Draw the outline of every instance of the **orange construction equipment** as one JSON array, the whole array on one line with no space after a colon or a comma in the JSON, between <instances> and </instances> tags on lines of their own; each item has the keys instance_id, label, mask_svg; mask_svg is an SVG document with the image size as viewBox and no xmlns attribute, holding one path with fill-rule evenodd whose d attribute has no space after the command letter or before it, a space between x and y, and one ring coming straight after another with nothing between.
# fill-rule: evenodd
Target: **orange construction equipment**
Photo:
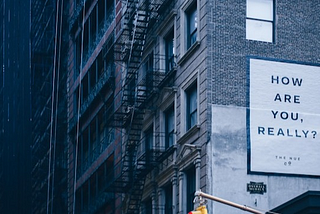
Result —
<instances>
[{"instance_id":1,"label":"orange construction equipment","mask_svg":"<svg viewBox=\"0 0 320 214\"><path fill-rule=\"evenodd\" d=\"M191 211L187 214L207 214L207 210L205 205L201 206L200 206L196 208L196 211Z\"/></svg>"}]
</instances>

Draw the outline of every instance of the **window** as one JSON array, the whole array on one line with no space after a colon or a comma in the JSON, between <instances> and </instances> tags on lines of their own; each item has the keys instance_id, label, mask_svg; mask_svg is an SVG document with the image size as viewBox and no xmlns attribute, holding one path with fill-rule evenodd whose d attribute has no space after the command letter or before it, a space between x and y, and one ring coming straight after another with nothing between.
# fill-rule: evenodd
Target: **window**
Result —
<instances>
[{"instance_id":1,"label":"window","mask_svg":"<svg viewBox=\"0 0 320 214\"><path fill-rule=\"evenodd\" d=\"M188 130L197 124L197 84L195 83L193 83L186 91L186 130Z\"/></svg>"},{"instance_id":2,"label":"window","mask_svg":"<svg viewBox=\"0 0 320 214\"><path fill-rule=\"evenodd\" d=\"M102 0L98 1L98 22L100 29L104 23L103 23L105 19L106 11L105 0Z\"/></svg>"},{"instance_id":3,"label":"window","mask_svg":"<svg viewBox=\"0 0 320 214\"><path fill-rule=\"evenodd\" d=\"M84 164L88 164L87 163L89 159L89 137L88 139L89 135L88 132L89 132L88 128L86 128L83 133L82 136L82 159ZM87 166L83 166L84 168Z\"/></svg>"},{"instance_id":4,"label":"window","mask_svg":"<svg viewBox=\"0 0 320 214\"><path fill-rule=\"evenodd\" d=\"M81 47L82 47L81 44L81 33L80 35L76 37L75 42L74 49L75 47L75 75L76 73L75 78L79 76L78 75L80 74L81 67L80 69L81 63L81 50L82 52Z\"/></svg>"},{"instance_id":5,"label":"window","mask_svg":"<svg viewBox=\"0 0 320 214\"><path fill-rule=\"evenodd\" d=\"M147 57L144 64L144 68L145 74L152 73L153 71L153 52L151 52Z\"/></svg>"},{"instance_id":6,"label":"window","mask_svg":"<svg viewBox=\"0 0 320 214\"><path fill-rule=\"evenodd\" d=\"M186 12L187 18L187 49L191 47L196 41L197 39L197 27L198 23L197 16L197 5L195 1L189 8Z\"/></svg>"},{"instance_id":7,"label":"window","mask_svg":"<svg viewBox=\"0 0 320 214\"><path fill-rule=\"evenodd\" d=\"M83 207L87 207L89 202L89 185L88 181L86 181L83 186L82 189L82 201Z\"/></svg>"},{"instance_id":8,"label":"window","mask_svg":"<svg viewBox=\"0 0 320 214\"><path fill-rule=\"evenodd\" d=\"M165 149L166 149L172 146L174 141L174 106L172 105L167 111L166 109L165 116Z\"/></svg>"},{"instance_id":9,"label":"window","mask_svg":"<svg viewBox=\"0 0 320 214\"><path fill-rule=\"evenodd\" d=\"M170 214L174 213L172 212L173 208L172 210L173 202L172 204L173 197L173 193L172 184L170 183L169 185L164 188L165 198L165 214Z\"/></svg>"},{"instance_id":10,"label":"window","mask_svg":"<svg viewBox=\"0 0 320 214\"><path fill-rule=\"evenodd\" d=\"M246 31L246 38L250 40L255 40L269 42L273 42L273 37L274 15L274 5L273 0L247 0L247 8Z\"/></svg>"},{"instance_id":11,"label":"window","mask_svg":"<svg viewBox=\"0 0 320 214\"><path fill-rule=\"evenodd\" d=\"M144 208L142 212L142 214L151 214L152 212L152 199L151 198L147 199L144 203Z\"/></svg>"},{"instance_id":12,"label":"window","mask_svg":"<svg viewBox=\"0 0 320 214\"><path fill-rule=\"evenodd\" d=\"M76 213L80 213L81 211L82 202L81 199L81 190L82 190L80 187L78 190L77 188L76 195L76 206L75 210L76 208Z\"/></svg>"},{"instance_id":13,"label":"window","mask_svg":"<svg viewBox=\"0 0 320 214\"><path fill-rule=\"evenodd\" d=\"M105 164L102 164L98 169L96 173L97 173L98 179L98 189L102 189L105 186L106 182L106 177L107 179L106 173Z\"/></svg>"},{"instance_id":14,"label":"window","mask_svg":"<svg viewBox=\"0 0 320 214\"><path fill-rule=\"evenodd\" d=\"M193 210L194 208L194 204L193 202L194 198L194 194L196 190L195 188L196 188L195 170L195 167L192 167L186 171L186 183L187 181L186 190L186 198L187 210Z\"/></svg>"},{"instance_id":15,"label":"window","mask_svg":"<svg viewBox=\"0 0 320 214\"><path fill-rule=\"evenodd\" d=\"M151 52L147 57L145 62L144 63L144 72L146 83L147 89L151 89L152 91L153 85L153 80L154 82L153 73L154 73L153 70L154 66L153 65L154 61L153 52Z\"/></svg>"},{"instance_id":16,"label":"window","mask_svg":"<svg viewBox=\"0 0 320 214\"><path fill-rule=\"evenodd\" d=\"M152 149L153 145L153 132L152 127L148 129L145 133L145 151L150 151Z\"/></svg>"},{"instance_id":17,"label":"window","mask_svg":"<svg viewBox=\"0 0 320 214\"><path fill-rule=\"evenodd\" d=\"M89 48L91 44L90 43L89 28L89 23L88 21L84 24L83 33L83 40L82 42L83 48L82 52L83 50L83 56L86 56L88 54ZM83 61L83 58L82 59Z\"/></svg>"},{"instance_id":18,"label":"window","mask_svg":"<svg viewBox=\"0 0 320 214\"><path fill-rule=\"evenodd\" d=\"M147 129L144 134L145 134L145 141L144 150L143 150L145 153L146 157L146 161L150 161L151 153L151 151L153 147L153 127L151 127Z\"/></svg>"},{"instance_id":19,"label":"window","mask_svg":"<svg viewBox=\"0 0 320 214\"><path fill-rule=\"evenodd\" d=\"M89 18L90 36L90 40L91 44L94 44L96 42L97 34L98 27L97 26L97 7L95 7L92 11Z\"/></svg>"},{"instance_id":20,"label":"window","mask_svg":"<svg viewBox=\"0 0 320 214\"><path fill-rule=\"evenodd\" d=\"M127 85L127 87L126 85L128 91L125 92L129 93L125 96L128 98L128 104L130 105L134 105L136 96L136 85L135 80L136 79L132 78L127 80L129 81Z\"/></svg>"},{"instance_id":21,"label":"window","mask_svg":"<svg viewBox=\"0 0 320 214\"><path fill-rule=\"evenodd\" d=\"M89 185L90 189L90 197L91 201L93 201L97 195L97 187L96 178L96 174L93 174L90 178L89 182L91 183L89 183L90 187Z\"/></svg>"},{"instance_id":22,"label":"window","mask_svg":"<svg viewBox=\"0 0 320 214\"><path fill-rule=\"evenodd\" d=\"M74 92L73 96L74 98L73 102L74 100L73 106L74 104L74 109L73 109L75 117L74 115L75 118L76 116L78 111L79 103L79 97L81 102L81 97L79 93L79 85Z\"/></svg>"},{"instance_id":23,"label":"window","mask_svg":"<svg viewBox=\"0 0 320 214\"><path fill-rule=\"evenodd\" d=\"M97 155L99 151L98 150L98 146L97 146L98 144L97 139L96 118L94 118L90 125L90 141L91 147L93 158L97 158L95 156L96 153Z\"/></svg>"},{"instance_id":24,"label":"window","mask_svg":"<svg viewBox=\"0 0 320 214\"><path fill-rule=\"evenodd\" d=\"M114 155L111 155L107 160L105 163L106 167L105 169L107 174L106 175L106 180L107 184L110 184L114 179L114 168L113 170L114 162Z\"/></svg>"},{"instance_id":25,"label":"window","mask_svg":"<svg viewBox=\"0 0 320 214\"><path fill-rule=\"evenodd\" d=\"M175 65L174 58L174 30L172 29L165 38L165 62L166 70L164 71L168 72L172 70Z\"/></svg>"},{"instance_id":26,"label":"window","mask_svg":"<svg viewBox=\"0 0 320 214\"><path fill-rule=\"evenodd\" d=\"M98 133L100 145L101 147L104 144L105 140L105 121L104 114L103 110L100 110L99 114L98 112Z\"/></svg>"},{"instance_id":27,"label":"window","mask_svg":"<svg viewBox=\"0 0 320 214\"><path fill-rule=\"evenodd\" d=\"M113 50L109 50L111 51L108 51L107 55L104 61L103 60L104 65L103 65L108 73L108 75L113 76L114 76L114 54Z\"/></svg>"},{"instance_id":28,"label":"window","mask_svg":"<svg viewBox=\"0 0 320 214\"><path fill-rule=\"evenodd\" d=\"M96 84L97 80L96 65L94 62L88 72L89 74L89 90L90 92L93 91L94 88Z\"/></svg>"},{"instance_id":29,"label":"window","mask_svg":"<svg viewBox=\"0 0 320 214\"><path fill-rule=\"evenodd\" d=\"M82 103L81 103L82 105L84 101L85 102L88 97L89 93L88 77L88 74L86 74L83 79L81 83L82 83L82 101L81 99Z\"/></svg>"}]
</instances>

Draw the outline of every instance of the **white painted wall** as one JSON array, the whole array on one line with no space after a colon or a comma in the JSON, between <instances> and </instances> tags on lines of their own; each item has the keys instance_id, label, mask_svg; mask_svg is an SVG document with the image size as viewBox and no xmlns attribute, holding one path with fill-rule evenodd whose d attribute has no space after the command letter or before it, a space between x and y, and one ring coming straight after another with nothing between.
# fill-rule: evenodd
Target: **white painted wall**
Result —
<instances>
[{"instance_id":1,"label":"white painted wall","mask_svg":"<svg viewBox=\"0 0 320 214\"><path fill-rule=\"evenodd\" d=\"M309 190L320 190L320 179L313 177L288 176L285 174L265 174L261 175L253 174L248 174L247 155L247 119L246 108L242 107L217 105L212 105L212 127L211 140L208 146L208 189L208 193L236 203L248 206L266 211L274 208ZM215 202L210 201L208 204L208 213L222 213L226 214L247 213L247 212ZM262 182L267 185L267 192L262 195L258 194L251 194L246 190L247 184L251 181L258 182Z\"/></svg>"}]
</instances>

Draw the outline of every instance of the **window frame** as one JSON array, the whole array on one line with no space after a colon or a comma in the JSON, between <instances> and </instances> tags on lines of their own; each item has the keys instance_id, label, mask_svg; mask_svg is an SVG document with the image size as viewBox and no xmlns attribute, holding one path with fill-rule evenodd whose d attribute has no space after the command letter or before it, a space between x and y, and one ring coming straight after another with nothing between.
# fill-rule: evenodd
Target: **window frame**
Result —
<instances>
[{"instance_id":1,"label":"window frame","mask_svg":"<svg viewBox=\"0 0 320 214\"><path fill-rule=\"evenodd\" d=\"M155 141L154 134L155 132L153 122L146 127L146 128L142 130L140 146L139 144L137 156L139 160L140 159L145 161L148 162L152 159L150 158L152 158L155 146Z\"/></svg>"},{"instance_id":2,"label":"window frame","mask_svg":"<svg viewBox=\"0 0 320 214\"><path fill-rule=\"evenodd\" d=\"M182 86L180 90L181 97L181 101L182 105L180 105L181 111L181 121L180 130L182 134L185 134L186 133L194 127L196 126L198 127L199 126L200 102L200 85L199 81L200 77L199 70L195 70L194 72L189 75L189 77ZM187 90L194 84L196 84L197 90L197 106L196 121L194 125L195 126L190 127L190 129L187 129Z\"/></svg>"},{"instance_id":3,"label":"window frame","mask_svg":"<svg viewBox=\"0 0 320 214\"><path fill-rule=\"evenodd\" d=\"M151 152L154 146L154 133L153 126L152 124L149 128L144 131L144 136L145 138L144 143L144 147L143 151L146 153L150 152L150 150Z\"/></svg>"},{"instance_id":4,"label":"window frame","mask_svg":"<svg viewBox=\"0 0 320 214\"><path fill-rule=\"evenodd\" d=\"M192 165L192 166L184 171L186 180L185 182L186 186L186 209L189 210L193 210L194 208L194 204L193 202L194 198L194 194L196 190L196 169L194 165Z\"/></svg>"},{"instance_id":5,"label":"window frame","mask_svg":"<svg viewBox=\"0 0 320 214\"><path fill-rule=\"evenodd\" d=\"M154 68L155 70L154 61L154 53L152 50L146 57L144 60L143 65L143 76L140 78L145 79L147 90L147 92L151 92L148 90L153 90L154 76Z\"/></svg>"},{"instance_id":6,"label":"window frame","mask_svg":"<svg viewBox=\"0 0 320 214\"><path fill-rule=\"evenodd\" d=\"M246 0L246 39L249 40L260 41L265 42L274 43L275 37L275 0L250 0ZM271 4L271 14L272 12L270 19L261 17L251 16L247 13L249 13L249 2L252 1L250 2L257 1L263 1L267 2L268 1L269 4ZM266 38L262 38L257 35L258 34L250 35L253 33L249 32L249 22L253 23L254 22L257 24L271 24L271 32L270 39ZM262 7L261 11L263 9Z\"/></svg>"},{"instance_id":7,"label":"window frame","mask_svg":"<svg viewBox=\"0 0 320 214\"><path fill-rule=\"evenodd\" d=\"M185 11L187 20L186 19L187 33L187 49L188 49L194 45L196 43L198 35L198 13L197 9L198 9L196 0L188 7L189 8ZM192 26L193 25L195 26Z\"/></svg>"},{"instance_id":8,"label":"window frame","mask_svg":"<svg viewBox=\"0 0 320 214\"><path fill-rule=\"evenodd\" d=\"M165 72L167 73L171 71L175 66L175 37L174 28L172 27L165 36L164 39L164 43L165 49L164 53L165 57Z\"/></svg>"},{"instance_id":9,"label":"window frame","mask_svg":"<svg viewBox=\"0 0 320 214\"><path fill-rule=\"evenodd\" d=\"M169 183L168 185L163 188L164 196L164 214L173 214L173 208L172 210L173 202L173 188L172 183Z\"/></svg>"},{"instance_id":10,"label":"window frame","mask_svg":"<svg viewBox=\"0 0 320 214\"><path fill-rule=\"evenodd\" d=\"M157 54L159 54L164 57L159 61L159 71L163 72L164 73L168 73L167 69L166 54L167 56L166 48L166 44L168 36L173 32L174 40L173 49L173 53L174 59L173 59L175 66L176 64L176 51L177 39L176 37L177 33L176 26L180 24L177 23L177 13L174 9L166 16L166 20L160 25L158 30L157 33L159 36L159 49Z\"/></svg>"},{"instance_id":11,"label":"window frame","mask_svg":"<svg viewBox=\"0 0 320 214\"><path fill-rule=\"evenodd\" d=\"M185 94L186 92L186 130L188 130L192 128L193 126L197 125L198 117L198 88L196 83L195 81L192 85L187 88ZM192 103L196 102L195 103L195 104Z\"/></svg>"},{"instance_id":12,"label":"window frame","mask_svg":"<svg viewBox=\"0 0 320 214\"><path fill-rule=\"evenodd\" d=\"M152 213L153 209L153 204L151 196L149 199L148 197L145 201L144 199L143 206L142 214L145 214Z\"/></svg>"},{"instance_id":13,"label":"window frame","mask_svg":"<svg viewBox=\"0 0 320 214\"><path fill-rule=\"evenodd\" d=\"M174 141L175 125L175 115L174 104L171 104L164 112L164 123L165 121L164 125L165 141L164 145L165 149L167 149L174 145ZM169 119L171 123L172 122L172 128L173 129L169 130ZM170 140L171 138L171 142L170 144Z\"/></svg>"},{"instance_id":14,"label":"window frame","mask_svg":"<svg viewBox=\"0 0 320 214\"><path fill-rule=\"evenodd\" d=\"M161 136L160 139L160 147L162 150L166 150L166 112L171 108L173 108L173 112L174 116L173 121L173 127L174 131L173 140L173 145L177 144L176 143L176 134L175 136L177 129L177 114L176 110L177 100L177 91L173 91L172 93L165 93L161 99L162 99L162 103L159 106L159 119Z\"/></svg>"},{"instance_id":15,"label":"window frame","mask_svg":"<svg viewBox=\"0 0 320 214\"><path fill-rule=\"evenodd\" d=\"M186 0L181 7L180 11L182 15L181 19L180 20L180 32L181 36L180 39L180 43L181 53L182 55L178 62L178 64L182 63L182 61L184 61L185 56L191 54L200 43L200 24L201 26L200 17L200 0ZM192 8L195 7L196 9L197 27L196 32L196 40L192 45L188 46L188 11L189 13L191 8Z\"/></svg>"}]
</instances>

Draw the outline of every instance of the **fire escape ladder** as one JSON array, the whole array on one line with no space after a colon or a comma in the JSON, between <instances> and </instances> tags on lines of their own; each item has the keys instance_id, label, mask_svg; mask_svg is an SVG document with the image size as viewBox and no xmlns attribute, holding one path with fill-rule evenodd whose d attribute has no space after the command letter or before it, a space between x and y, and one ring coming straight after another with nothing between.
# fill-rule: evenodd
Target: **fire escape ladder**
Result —
<instances>
[{"instance_id":1,"label":"fire escape ladder","mask_svg":"<svg viewBox=\"0 0 320 214\"><path fill-rule=\"evenodd\" d=\"M142 127L143 115L142 113L137 114L136 115L137 111L132 111L130 116L133 117L129 120L131 120L128 130L127 128L127 133L126 138L124 143L125 143L124 155L122 160L123 164L122 171L123 179L125 182L125 186L122 186L126 189L130 189L130 187L135 179L134 178L134 165L136 164L137 154L137 145L140 140Z\"/></svg>"},{"instance_id":2,"label":"fire escape ladder","mask_svg":"<svg viewBox=\"0 0 320 214\"><path fill-rule=\"evenodd\" d=\"M118 23L122 28L116 34L115 44L114 46L115 60L125 64L126 67L123 72L122 77L122 83L118 85L115 89L118 90L115 94L115 99L117 100L114 105L113 126L118 127L127 128L129 124L127 120L130 117L132 110L140 112L139 108L139 104L144 101L144 96L139 96L137 84L138 82L139 68L141 64L142 56L146 38L148 27L150 13L148 12L147 7L141 7L144 5L143 1L135 0L127 0L123 9L122 21ZM138 115L135 111L134 115ZM132 132L126 132L129 134Z\"/></svg>"},{"instance_id":3,"label":"fire escape ladder","mask_svg":"<svg viewBox=\"0 0 320 214\"><path fill-rule=\"evenodd\" d=\"M142 59L147 35L150 31L149 24L154 23L157 18L157 11L163 3L162 1L146 0L127 0L123 8L122 21L118 22L121 26L121 31L116 26L115 44L114 46L115 60L125 64L126 67L122 76L122 83L116 87L115 98L113 118L112 119L115 126L123 128L125 132L122 149L122 158L119 164L121 168L119 175L116 175L115 186L121 192L126 193L123 202L123 213L134 214L139 214L145 180L147 176L155 166L155 154L154 150L145 151L142 158L141 154L138 154L140 146L143 141L141 140L143 123L146 105L145 106L149 89L155 85L153 81L155 81L153 69L151 69L152 63L148 64L146 70L142 64ZM114 168L118 169L118 165ZM140 69L145 69L144 72Z\"/></svg>"},{"instance_id":4,"label":"fire escape ladder","mask_svg":"<svg viewBox=\"0 0 320 214\"><path fill-rule=\"evenodd\" d=\"M142 199L142 195L146 178L147 177L141 177L138 179L133 179L135 180L132 184L131 188L127 196L125 203L126 203L124 207L126 209L125 212L125 213L130 214L139 214L141 201ZM135 175L134 177L136 177Z\"/></svg>"},{"instance_id":5,"label":"fire escape ladder","mask_svg":"<svg viewBox=\"0 0 320 214\"><path fill-rule=\"evenodd\" d=\"M127 198L124 199L124 207L125 213L135 214L139 213L144 184L145 177L139 177L136 169L137 161L137 147L140 141L144 113L144 109L140 108L141 103L144 102L145 97L140 94L138 89L139 68L141 64L143 50L145 43L148 26L149 14L148 10L142 10L138 5L142 3L138 1L128 1L127 10L129 12L125 17L127 20L128 25L123 34L129 36L122 56L124 61L126 62L126 73L124 76L124 83L122 86L122 110L124 110L123 123L123 127L126 131L126 136L124 140L124 154L122 158L122 181L124 181L123 190L126 194ZM131 11L135 11L132 14Z\"/></svg>"},{"instance_id":6,"label":"fire escape ladder","mask_svg":"<svg viewBox=\"0 0 320 214\"><path fill-rule=\"evenodd\" d=\"M139 72L139 68L141 64L142 58L148 27L150 12L145 8L141 7L142 2L134 2L130 3L128 0L128 5L134 5L133 11L135 11L133 15L128 15L128 28L129 40L128 49L124 50L128 53L125 53L124 58L127 63L127 67L125 77L123 91L123 97L125 101L129 101L129 103L125 103L126 106L133 106L138 107L143 102L145 97L140 95L138 86ZM130 11L130 9L126 9Z\"/></svg>"}]
</instances>

